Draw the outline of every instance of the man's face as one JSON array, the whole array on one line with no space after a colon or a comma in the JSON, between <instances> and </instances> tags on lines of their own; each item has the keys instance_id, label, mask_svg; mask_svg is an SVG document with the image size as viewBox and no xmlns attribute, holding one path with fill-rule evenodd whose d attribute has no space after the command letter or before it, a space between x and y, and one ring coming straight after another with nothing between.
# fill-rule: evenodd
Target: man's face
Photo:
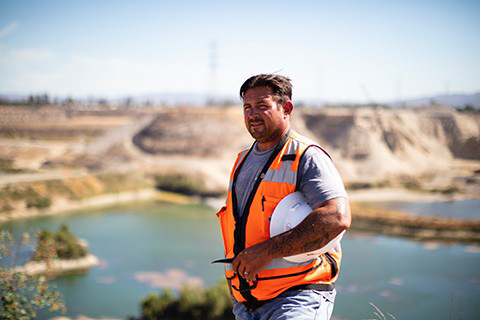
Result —
<instances>
[{"instance_id":1,"label":"man's face","mask_svg":"<svg viewBox=\"0 0 480 320\"><path fill-rule=\"evenodd\" d=\"M277 144L288 127L288 114L282 106L277 104L270 88L268 87L256 87L246 90L244 97L244 118L247 129L254 139L258 141L260 145L263 145L267 147L272 147Z\"/></svg>"}]
</instances>

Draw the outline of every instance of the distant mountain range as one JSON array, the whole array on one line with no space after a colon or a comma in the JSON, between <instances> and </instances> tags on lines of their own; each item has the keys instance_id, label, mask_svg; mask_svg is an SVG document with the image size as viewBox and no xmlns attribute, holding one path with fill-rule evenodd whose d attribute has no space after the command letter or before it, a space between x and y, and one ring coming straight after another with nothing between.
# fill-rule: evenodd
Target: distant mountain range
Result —
<instances>
[{"instance_id":1,"label":"distant mountain range","mask_svg":"<svg viewBox=\"0 0 480 320\"><path fill-rule=\"evenodd\" d=\"M183 93L164 93L162 94L138 95L131 98L133 102L141 103L142 102L148 102L152 104L179 105L192 105L196 106L205 105L208 100L211 104L222 105L232 105L241 103L240 99L236 96L216 96L211 99L208 95L196 93L191 94ZM462 94L440 95L409 99L404 100L400 103L396 102L384 102L383 104L394 107L399 105L404 106L413 106L443 105L455 108L463 108L470 106L476 109L480 109L480 92L472 94ZM327 102L322 100L307 100L299 98L295 103L307 106L319 106L341 104L340 102L336 101ZM117 99L114 101L122 101L122 99Z\"/></svg>"},{"instance_id":2,"label":"distant mountain range","mask_svg":"<svg viewBox=\"0 0 480 320\"><path fill-rule=\"evenodd\" d=\"M403 105L414 106L424 106L436 104L441 105L445 105L456 108L462 108L470 106L476 109L480 109L480 92L473 94L459 94L443 95L439 95L428 97L414 99L403 101Z\"/></svg>"},{"instance_id":3,"label":"distant mountain range","mask_svg":"<svg viewBox=\"0 0 480 320\"><path fill-rule=\"evenodd\" d=\"M145 104L154 105L185 106L222 105L235 105L241 103L240 99L235 96L218 95L213 97L206 94L196 93L158 93L154 94L149 94L135 95L112 98L106 98L99 96L91 97L73 97L74 101L84 104L104 104L106 103L114 105L141 105ZM439 95L402 100L401 102L384 101L379 104L395 107L402 106L417 106L442 105L457 108L471 107L475 109L480 109L480 92L472 94L461 94ZM0 100L1 104L28 102L31 95L9 94L0 94ZM300 98L296 100L296 104L307 106L320 106L345 104L338 101L330 101L303 99ZM51 103L58 104L73 98L67 97L48 97L44 94L32 95L37 99L44 101L45 99ZM354 105L353 102L348 104Z\"/></svg>"}]
</instances>

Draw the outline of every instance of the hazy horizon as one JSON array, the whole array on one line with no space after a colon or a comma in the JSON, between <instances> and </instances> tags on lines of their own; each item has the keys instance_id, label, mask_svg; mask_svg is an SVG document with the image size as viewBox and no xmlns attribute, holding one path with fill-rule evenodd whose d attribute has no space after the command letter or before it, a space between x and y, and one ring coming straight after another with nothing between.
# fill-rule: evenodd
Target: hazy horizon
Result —
<instances>
[{"instance_id":1,"label":"hazy horizon","mask_svg":"<svg viewBox=\"0 0 480 320\"><path fill-rule=\"evenodd\" d=\"M67 2L47 1L7 1L0 2L0 94L19 94L46 93L51 96L96 97L123 97L162 93L237 97L240 84L252 74L276 72L289 76L294 84L294 100L367 103L373 101L397 101L446 94L472 94L480 91L480 42L480 3L476 1L423 1L383 2L373 1L332 3L325 1L277 1L230 3L215 1L194 2L190 1L169 2L147 1L132 2L122 1L73 1Z\"/></svg>"}]
</instances>

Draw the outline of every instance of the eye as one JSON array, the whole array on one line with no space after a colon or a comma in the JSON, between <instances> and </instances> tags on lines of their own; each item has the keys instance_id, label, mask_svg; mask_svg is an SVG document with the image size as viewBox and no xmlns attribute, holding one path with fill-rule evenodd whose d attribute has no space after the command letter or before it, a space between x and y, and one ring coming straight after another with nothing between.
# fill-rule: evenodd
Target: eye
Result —
<instances>
[{"instance_id":1,"label":"eye","mask_svg":"<svg viewBox=\"0 0 480 320\"><path fill-rule=\"evenodd\" d=\"M244 106L244 111L248 111L252 108L250 106Z\"/></svg>"}]
</instances>

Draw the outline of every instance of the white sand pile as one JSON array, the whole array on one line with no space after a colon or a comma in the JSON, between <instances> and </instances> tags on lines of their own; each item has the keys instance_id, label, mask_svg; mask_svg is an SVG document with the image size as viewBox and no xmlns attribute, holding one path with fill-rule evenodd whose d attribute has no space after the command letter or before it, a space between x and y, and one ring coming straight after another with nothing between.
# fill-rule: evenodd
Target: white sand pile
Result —
<instances>
[{"instance_id":1,"label":"white sand pile","mask_svg":"<svg viewBox=\"0 0 480 320\"><path fill-rule=\"evenodd\" d=\"M454 158L460 158L480 160L480 121L478 116L461 114L448 109L434 110L429 109L419 110L401 110L363 108L359 109L327 109L315 111L307 111L301 116L305 126L315 137L322 144L327 148L334 158L336 164L346 180L355 181L372 181L402 176L416 176L422 174L438 174L449 169Z\"/></svg>"}]
</instances>

